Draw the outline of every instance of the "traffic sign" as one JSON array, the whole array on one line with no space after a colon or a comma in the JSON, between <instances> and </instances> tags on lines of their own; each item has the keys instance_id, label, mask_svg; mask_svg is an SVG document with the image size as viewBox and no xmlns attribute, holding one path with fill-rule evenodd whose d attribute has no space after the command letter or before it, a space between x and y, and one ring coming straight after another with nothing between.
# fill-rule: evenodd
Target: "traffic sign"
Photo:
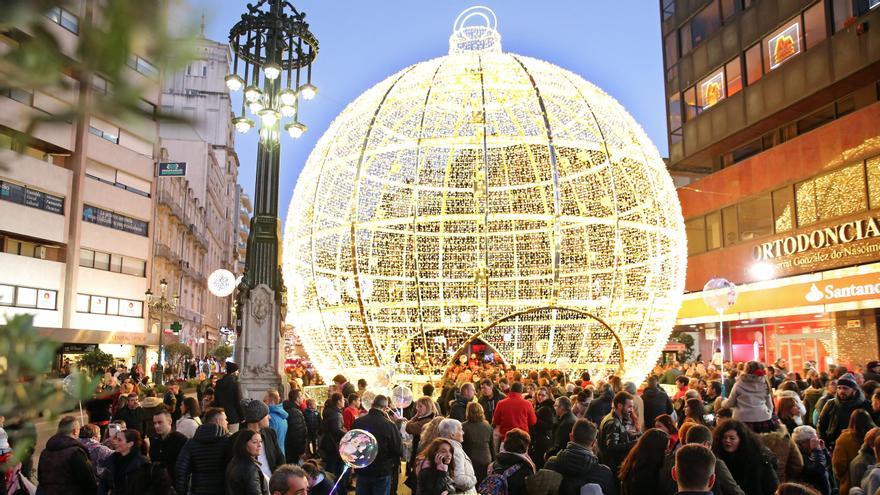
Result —
<instances>
[{"instance_id":1,"label":"traffic sign","mask_svg":"<svg viewBox=\"0 0 880 495\"><path fill-rule=\"evenodd\" d=\"M182 177L186 176L186 162L159 162L158 175L160 177Z\"/></svg>"}]
</instances>

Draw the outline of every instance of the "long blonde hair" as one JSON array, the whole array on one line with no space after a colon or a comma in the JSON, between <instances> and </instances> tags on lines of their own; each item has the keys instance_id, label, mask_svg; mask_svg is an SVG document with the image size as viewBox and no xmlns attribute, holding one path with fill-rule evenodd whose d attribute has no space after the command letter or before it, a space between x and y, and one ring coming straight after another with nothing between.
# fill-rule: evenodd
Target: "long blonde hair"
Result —
<instances>
[{"instance_id":1,"label":"long blonde hair","mask_svg":"<svg viewBox=\"0 0 880 495\"><path fill-rule=\"evenodd\" d=\"M419 441L419 445L422 446L422 454L428 446L432 443L434 439L438 438L438 429L440 422L447 418L441 416L436 416L422 427Z\"/></svg>"},{"instance_id":2,"label":"long blonde hair","mask_svg":"<svg viewBox=\"0 0 880 495\"><path fill-rule=\"evenodd\" d=\"M438 413L435 402L431 398L427 396L422 396L416 400L416 405L421 405L431 414L436 414Z\"/></svg>"}]
</instances>

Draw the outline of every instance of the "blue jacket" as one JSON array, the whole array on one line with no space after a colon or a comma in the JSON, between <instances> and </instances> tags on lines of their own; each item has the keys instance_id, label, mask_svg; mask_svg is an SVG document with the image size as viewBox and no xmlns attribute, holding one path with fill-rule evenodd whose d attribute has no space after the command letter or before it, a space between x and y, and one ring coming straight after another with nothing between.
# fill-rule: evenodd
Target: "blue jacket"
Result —
<instances>
[{"instance_id":1,"label":"blue jacket","mask_svg":"<svg viewBox=\"0 0 880 495\"><path fill-rule=\"evenodd\" d=\"M288 414L281 404L269 405L269 420L270 426L277 434L279 446L283 455L285 449L284 445L288 426L287 422Z\"/></svg>"}]
</instances>

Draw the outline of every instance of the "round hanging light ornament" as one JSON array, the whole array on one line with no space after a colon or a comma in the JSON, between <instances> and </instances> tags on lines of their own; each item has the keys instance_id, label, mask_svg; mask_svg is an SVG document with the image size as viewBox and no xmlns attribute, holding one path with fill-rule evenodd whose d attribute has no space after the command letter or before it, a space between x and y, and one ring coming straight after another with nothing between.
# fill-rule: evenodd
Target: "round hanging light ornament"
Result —
<instances>
[{"instance_id":1,"label":"round hanging light ornament","mask_svg":"<svg viewBox=\"0 0 880 495\"><path fill-rule=\"evenodd\" d=\"M239 91L244 85L244 81L241 77L236 74L230 74L225 77L225 83L228 89L233 92Z\"/></svg>"},{"instance_id":2,"label":"round hanging light ornament","mask_svg":"<svg viewBox=\"0 0 880 495\"><path fill-rule=\"evenodd\" d=\"M224 269L217 269L208 276L208 287L210 292L217 297L226 297L234 292L236 285L236 277L231 271Z\"/></svg>"},{"instance_id":3,"label":"round hanging light ornament","mask_svg":"<svg viewBox=\"0 0 880 495\"><path fill-rule=\"evenodd\" d=\"M374 369L409 361L422 376L439 373L476 337L495 358L527 370L564 365L572 372L588 369L602 375L620 372L625 380L643 380L666 343L680 305L687 254L684 227L675 188L658 151L632 117L608 94L575 74L544 61L503 51L493 12L483 7L462 12L449 39L449 54L407 67L367 90L338 115L313 150L296 184L285 228L283 269L285 280L300 280L303 289L290 292L288 316L316 368L323 376L370 377ZM321 296L321 286L337 287L335 303ZM344 328L328 324L341 312L350 315Z\"/></svg>"}]
</instances>

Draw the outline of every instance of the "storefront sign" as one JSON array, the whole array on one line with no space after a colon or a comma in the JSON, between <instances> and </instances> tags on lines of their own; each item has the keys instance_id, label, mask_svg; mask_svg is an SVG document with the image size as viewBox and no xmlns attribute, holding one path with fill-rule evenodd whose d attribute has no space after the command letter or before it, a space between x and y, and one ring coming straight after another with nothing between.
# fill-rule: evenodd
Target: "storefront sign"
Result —
<instances>
[{"instance_id":1,"label":"storefront sign","mask_svg":"<svg viewBox=\"0 0 880 495\"><path fill-rule=\"evenodd\" d=\"M878 299L880 301L880 273L870 273L810 282L753 290L747 286L740 291L736 303L724 314L731 319L737 319L746 314L784 309ZM705 318L707 322L717 320L717 313L706 305L699 293L693 293L686 296L678 315L679 319ZM814 308L818 311L825 311L821 308Z\"/></svg>"},{"instance_id":2,"label":"storefront sign","mask_svg":"<svg viewBox=\"0 0 880 495\"><path fill-rule=\"evenodd\" d=\"M800 52L799 24L796 22L778 34L770 39L768 45L768 54L770 61L770 68L774 69L787 60Z\"/></svg>"},{"instance_id":3,"label":"storefront sign","mask_svg":"<svg viewBox=\"0 0 880 495\"><path fill-rule=\"evenodd\" d=\"M182 177L186 175L186 162L159 162L158 167L158 177Z\"/></svg>"}]
</instances>

